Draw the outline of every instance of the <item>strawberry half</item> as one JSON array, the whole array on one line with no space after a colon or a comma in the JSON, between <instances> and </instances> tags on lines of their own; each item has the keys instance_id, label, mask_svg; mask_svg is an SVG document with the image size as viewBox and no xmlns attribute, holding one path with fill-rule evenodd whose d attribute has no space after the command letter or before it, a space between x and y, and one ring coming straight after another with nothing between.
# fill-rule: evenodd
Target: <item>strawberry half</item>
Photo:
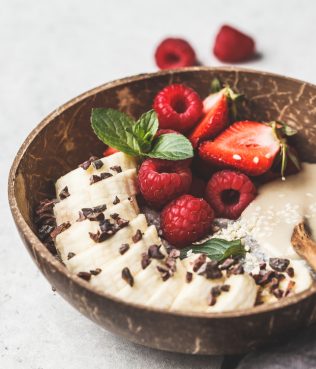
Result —
<instances>
[{"instance_id":1,"label":"strawberry half","mask_svg":"<svg viewBox=\"0 0 316 369\"><path fill-rule=\"evenodd\" d=\"M212 138L225 128L228 124L228 120L229 116L228 111L228 99L223 89L219 92L211 95L206 98L203 102L204 111L206 114L203 118L197 125L188 137L192 144L193 148L196 148L200 142L206 139Z\"/></svg>"},{"instance_id":2,"label":"strawberry half","mask_svg":"<svg viewBox=\"0 0 316 369\"><path fill-rule=\"evenodd\" d=\"M236 115L236 105L237 99L242 95L237 94L228 87L222 88L220 87L220 83L217 79L213 80L212 85L217 84L219 88L216 93L212 93L203 100L203 111L204 115L202 119L193 130L188 137L191 142L193 147L197 148L198 144L203 141L214 137L222 131L228 126L231 114Z\"/></svg>"},{"instance_id":3,"label":"strawberry half","mask_svg":"<svg viewBox=\"0 0 316 369\"><path fill-rule=\"evenodd\" d=\"M235 168L249 175L257 176L267 172L271 167L275 158L280 151L282 142L276 134L275 127L262 123L251 121L241 121L235 123L218 136L214 141L208 141L201 144L199 151L201 158L210 163L221 166Z\"/></svg>"}]
</instances>

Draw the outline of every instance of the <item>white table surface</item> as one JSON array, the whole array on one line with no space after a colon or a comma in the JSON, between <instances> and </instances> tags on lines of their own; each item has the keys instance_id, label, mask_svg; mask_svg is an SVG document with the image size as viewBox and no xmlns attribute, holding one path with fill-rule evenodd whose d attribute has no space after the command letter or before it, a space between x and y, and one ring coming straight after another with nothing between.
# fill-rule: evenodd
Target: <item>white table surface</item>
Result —
<instances>
[{"instance_id":1,"label":"white table surface","mask_svg":"<svg viewBox=\"0 0 316 369\"><path fill-rule=\"evenodd\" d=\"M163 0L155 1L91 0L87 1L63 0L46 1L0 0L0 222L0 367L5 369L98 368L196 368L220 368L222 357L195 357L161 352L134 345L103 330L82 316L52 291L49 285L28 256L15 229L7 203L7 177L10 165L18 148L32 128L51 111L69 99L88 89L119 77L157 70L153 60L154 46L165 36L172 35L184 37L191 42L203 64L213 66L221 64L211 54L213 39L219 26L225 22L238 26L253 35L257 41L258 49L264 57L244 65L248 67L277 72L316 83L315 62L316 2L305 0L296 1L210 0L181 1Z\"/></svg>"}]
</instances>

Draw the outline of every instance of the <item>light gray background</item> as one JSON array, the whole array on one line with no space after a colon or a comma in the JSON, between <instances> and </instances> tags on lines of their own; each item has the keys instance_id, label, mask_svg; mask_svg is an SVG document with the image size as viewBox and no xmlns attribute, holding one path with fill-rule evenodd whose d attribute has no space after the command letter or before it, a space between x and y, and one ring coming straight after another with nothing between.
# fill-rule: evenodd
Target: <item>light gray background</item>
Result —
<instances>
[{"instance_id":1,"label":"light gray background","mask_svg":"<svg viewBox=\"0 0 316 369\"><path fill-rule=\"evenodd\" d=\"M257 41L258 49L263 55L262 59L245 64L249 67L282 73L316 83L315 60L316 2L309 0L292 1L212 0L107 1L43 0L0 0L0 224L0 367L5 369L96 368L220 368L223 358L193 357L159 352L131 344L102 330L82 316L54 293L34 265L24 249L13 224L7 203L6 187L9 168L14 156L20 145L32 128L48 113L67 100L88 89L119 77L156 70L153 58L154 46L166 35L177 35L188 39L195 48L201 62L205 65L215 66L220 64L211 54L211 46L218 27L225 22L238 26L253 35ZM294 364L287 351L279 357L277 368L307 368L316 367L314 356L306 351L314 348L313 329L307 333L302 331L302 337L308 337L306 345L300 346L300 351L306 357L305 366ZM248 356L242 364L242 368L259 367L270 368L271 354L267 352ZM295 358L297 346L295 342L291 347Z\"/></svg>"}]
</instances>

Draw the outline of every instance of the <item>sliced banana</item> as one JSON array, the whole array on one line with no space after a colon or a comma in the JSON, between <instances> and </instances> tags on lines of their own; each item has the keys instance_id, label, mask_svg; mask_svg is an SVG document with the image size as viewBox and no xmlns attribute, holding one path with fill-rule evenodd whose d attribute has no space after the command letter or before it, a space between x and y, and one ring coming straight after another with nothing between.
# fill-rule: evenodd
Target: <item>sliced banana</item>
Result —
<instances>
[{"instance_id":1,"label":"sliced banana","mask_svg":"<svg viewBox=\"0 0 316 369\"><path fill-rule=\"evenodd\" d=\"M98 170L92 165L86 170L80 167L72 171L61 177L57 180L55 185L58 198L61 191L66 187L68 187L68 190L71 196L72 195L79 193L84 189L90 185L90 177L93 175L98 175L105 172L109 172L114 176L118 174L118 171L112 168L119 167L124 171L130 169L136 168L137 164L135 158L127 155L121 152L119 152L104 158L99 159L103 165Z\"/></svg>"},{"instance_id":2,"label":"sliced banana","mask_svg":"<svg viewBox=\"0 0 316 369\"><path fill-rule=\"evenodd\" d=\"M117 258L119 247L124 243L132 243L132 238L138 229L142 232L145 232L148 226L144 214L140 214L131 221L127 227L123 228L104 242L98 243L93 242L92 247L91 246L85 249L85 251L77 251L70 250L77 255L65 262L66 266L73 272L76 273L82 271L86 271L97 268L108 260L110 263L116 256ZM70 247L75 245L71 244Z\"/></svg>"},{"instance_id":3,"label":"sliced banana","mask_svg":"<svg viewBox=\"0 0 316 369\"><path fill-rule=\"evenodd\" d=\"M134 244L131 244L129 250L124 254L120 256L118 248L116 251L116 257L109 259L105 258L104 254L100 257L98 259L99 264L94 264L95 268L99 266L102 271L96 276L92 277L91 284L99 290L117 295L119 291L127 286L126 282L122 279L121 275L123 268L128 267L134 279L136 279L138 274L143 270L141 264L141 256L143 252L147 252L150 245L159 243L160 241L155 226L150 226L145 230L142 240Z\"/></svg>"},{"instance_id":4,"label":"sliced banana","mask_svg":"<svg viewBox=\"0 0 316 369\"><path fill-rule=\"evenodd\" d=\"M71 195L58 203L54 207L54 213L57 225L68 221L73 222L78 218L78 214L81 209L93 207L106 204L109 209L115 201L116 197L121 201L137 194L138 192L136 169L129 169L112 177L100 181L84 188L79 193Z\"/></svg>"},{"instance_id":5,"label":"sliced banana","mask_svg":"<svg viewBox=\"0 0 316 369\"><path fill-rule=\"evenodd\" d=\"M55 244L63 261L66 261L69 253L73 253L77 254L95 245L95 241L92 240L89 233L96 233L99 229L99 223L95 221L91 221L87 219L79 222L75 222L67 229L56 237ZM119 214L122 218L124 213L124 219L131 221L136 217L139 211L136 201L131 201L127 199L118 204L111 207L103 212L106 220L111 214L115 213Z\"/></svg>"},{"instance_id":6,"label":"sliced banana","mask_svg":"<svg viewBox=\"0 0 316 369\"><path fill-rule=\"evenodd\" d=\"M246 274L234 275L231 276L225 280L225 285L229 285L229 291L225 292L223 291L216 299L216 304L212 306L208 307L207 312L219 312L236 310L249 308L254 306L256 300L257 292L257 287L253 278L249 275L245 273Z\"/></svg>"}]
</instances>

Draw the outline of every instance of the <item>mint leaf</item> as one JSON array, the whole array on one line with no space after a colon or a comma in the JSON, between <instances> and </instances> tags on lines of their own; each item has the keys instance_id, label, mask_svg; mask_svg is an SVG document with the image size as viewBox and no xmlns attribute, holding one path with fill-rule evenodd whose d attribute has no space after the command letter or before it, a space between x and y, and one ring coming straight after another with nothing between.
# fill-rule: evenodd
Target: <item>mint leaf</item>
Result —
<instances>
[{"instance_id":1,"label":"mint leaf","mask_svg":"<svg viewBox=\"0 0 316 369\"><path fill-rule=\"evenodd\" d=\"M150 110L142 115L133 127L133 133L137 138L140 145L142 149L142 151L146 152L150 151L152 141L158 129L159 125L157 116L155 110Z\"/></svg>"},{"instance_id":2,"label":"mint leaf","mask_svg":"<svg viewBox=\"0 0 316 369\"><path fill-rule=\"evenodd\" d=\"M147 157L169 160L181 160L193 157L194 153L193 152L193 148L189 140L184 136L180 134L168 133L170 134L164 134L160 136L154 141L154 145L151 151L146 154Z\"/></svg>"},{"instance_id":3,"label":"mint leaf","mask_svg":"<svg viewBox=\"0 0 316 369\"><path fill-rule=\"evenodd\" d=\"M107 145L132 156L137 156L141 154L141 149L137 138L133 132L133 125L136 123L128 115L113 109L96 108L92 110L91 121L92 128L99 139Z\"/></svg>"},{"instance_id":4,"label":"mint leaf","mask_svg":"<svg viewBox=\"0 0 316 369\"><path fill-rule=\"evenodd\" d=\"M240 239L236 240L228 241L224 239L216 238L212 238L199 245L192 245L181 250L180 258L182 259L188 256L187 255L188 251L192 250L192 253L198 254L203 253L207 255L211 260L221 261L231 256L241 256L245 255L245 249L242 244Z\"/></svg>"}]
</instances>

